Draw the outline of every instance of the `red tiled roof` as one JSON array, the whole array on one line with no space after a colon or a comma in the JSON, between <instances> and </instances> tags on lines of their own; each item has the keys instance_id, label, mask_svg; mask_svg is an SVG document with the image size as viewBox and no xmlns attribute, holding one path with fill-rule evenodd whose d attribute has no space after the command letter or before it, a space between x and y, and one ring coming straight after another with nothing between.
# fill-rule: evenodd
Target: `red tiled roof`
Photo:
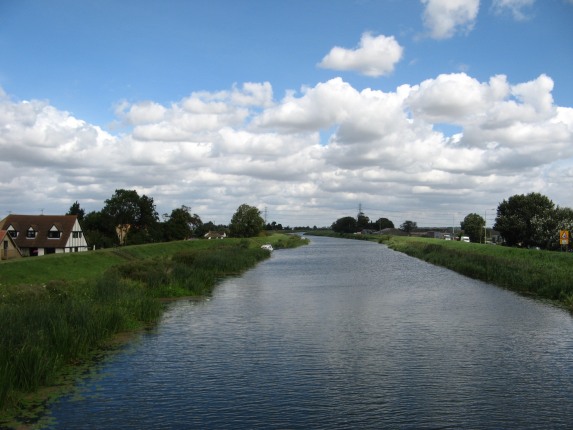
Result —
<instances>
[{"instance_id":1,"label":"red tiled roof","mask_svg":"<svg viewBox=\"0 0 573 430\"><path fill-rule=\"evenodd\" d=\"M0 221L0 229L7 230L11 226L18 232L18 236L13 239L17 246L21 248L64 248L72 232L77 216L75 215L16 215L12 214ZM48 233L52 227L56 227L61 233L59 238L52 239L48 237ZM27 233L30 227L37 232L35 238L27 238Z\"/></svg>"}]
</instances>

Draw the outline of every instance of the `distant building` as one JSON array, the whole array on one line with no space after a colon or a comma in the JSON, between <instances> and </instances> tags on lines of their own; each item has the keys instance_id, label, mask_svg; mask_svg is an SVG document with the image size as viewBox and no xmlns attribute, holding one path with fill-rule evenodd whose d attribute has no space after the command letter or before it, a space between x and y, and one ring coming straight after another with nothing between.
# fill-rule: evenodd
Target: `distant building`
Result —
<instances>
[{"instance_id":1,"label":"distant building","mask_svg":"<svg viewBox=\"0 0 573 430\"><path fill-rule=\"evenodd\" d=\"M212 231L210 231L204 235L204 238L209 239L222 239L226 237L226 233L224 231L223 233Z\"/></svg>"},{"instance_id":2,"label":"distant building","mask_svg":"<svg viewBox=\"0 0 573 430\"><path fill-rule=\"evenodd\" d=\"M39 256L47 254L61 253L80 252L88 250L88 246L76 215L10 215L0 221L0 230L5 230L19 249L22 256Z\"/></svg>"}]
</instances>

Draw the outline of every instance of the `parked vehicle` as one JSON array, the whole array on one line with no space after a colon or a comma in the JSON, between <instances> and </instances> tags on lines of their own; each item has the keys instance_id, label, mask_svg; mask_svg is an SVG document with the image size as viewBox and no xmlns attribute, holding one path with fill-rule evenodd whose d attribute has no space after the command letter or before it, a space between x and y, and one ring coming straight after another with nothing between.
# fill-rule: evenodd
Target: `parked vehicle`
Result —
<instances>
[{"instance_id":1,"label":"parked vehicle","mask_svg":"<svg viewBox=\"0 0 573 430\"><path fill-rule=\"evenodd\" d=\"M465 242L469 243L470 242L470 238L467 236L461 236L460 240L461 242Z\"/></svg>"}]
</instances>

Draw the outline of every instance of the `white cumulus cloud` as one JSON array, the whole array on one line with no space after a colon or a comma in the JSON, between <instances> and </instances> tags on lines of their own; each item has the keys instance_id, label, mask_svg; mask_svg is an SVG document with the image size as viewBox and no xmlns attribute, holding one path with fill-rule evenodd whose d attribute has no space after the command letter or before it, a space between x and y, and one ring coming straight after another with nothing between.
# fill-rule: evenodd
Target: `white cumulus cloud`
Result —
<instances>
[{"instance_id":1,"label":"white cumulus cloud","mask_svg":"<svg viewBox=\"0 0 573 430\"><path fill-rule=\"evenodd\" d=\"M476 200L492 207L510 195L548 189L569 190L573 179L573 108L556 105L552 96L553 79L543 74L527 82L511 83L505 75L496 75L483 82L465 73L441 74L414 85L404 84L391 91L357 89L340 77L289 93L281 100L273 100L270 83L233 86L230 90L195 93L166 105L151 101L122 105L118 116L129 128L116 136L41 101L13 101L6 95L0 96L0 149L5 156L0 162L0 200L5 210L17 212L33 200L41 208L53 207L56 214L66 210L76 200L87 209L99 210L117 188L135 189L154 198L161 214L185 203L205 219L226 224L237 207L244 202L261 207L272 206L276 221L301 225L332 222L359 201L370 208L438 208L475 211ZM456 129L454 135L443 132L443 125Z\"/></svg>"},{"instance_id":2,"label":"white cumulus cloud","mask_svg":"<svg viewBox=\"0 0 573 430\"><path fill-rule=\"evenodd\" d=\"M396 64L401 60L403 53L403 48L396 40L393 36L374 36L369 33L364 33L361 38L359 45L356 49L348 49L336 46L325 56L319 64L320 67L330 69L342 71L355 71L367 76L376 77L387 75L393 71Z\"/></svg>"},{"instance_id":3,"label":"white cumulus cloud","mask_svg":"<svg viewBox=\"0 0 573 430\"><path fill-rule=\"evenodd\" d=\"M437 39L446 39L453 36L458 32L467 32L473 30L478 13L480 4L480 0L420 0L425 7L423 15L423 19L425 26L428 30L431 37Z\"/></svg>"}]
</instances>

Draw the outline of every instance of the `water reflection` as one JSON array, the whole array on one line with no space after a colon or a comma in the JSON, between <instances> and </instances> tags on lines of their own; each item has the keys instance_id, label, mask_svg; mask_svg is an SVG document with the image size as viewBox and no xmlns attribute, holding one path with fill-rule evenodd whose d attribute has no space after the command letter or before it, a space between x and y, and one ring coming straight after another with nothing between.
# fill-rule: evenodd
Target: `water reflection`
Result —
<instances>
[{"instance_id":1,"label":"water reflection","mask_svg":"<svg viewBox=\"0 0 573 430\"><path fill-rule=\"evenodd\" d=\"M81 399L64 399L52 408L56 428L268 428L568 428L573 411L572 320L565 312L404 256L377 244L313 237L311 245L294 250L275 252L272 258L239 278L228 280L218 287L210 302L177 302L169 309L156 331L147 334L102 365L97 378L87 380L79 388Z\"/></svg>"}]
</instances>

